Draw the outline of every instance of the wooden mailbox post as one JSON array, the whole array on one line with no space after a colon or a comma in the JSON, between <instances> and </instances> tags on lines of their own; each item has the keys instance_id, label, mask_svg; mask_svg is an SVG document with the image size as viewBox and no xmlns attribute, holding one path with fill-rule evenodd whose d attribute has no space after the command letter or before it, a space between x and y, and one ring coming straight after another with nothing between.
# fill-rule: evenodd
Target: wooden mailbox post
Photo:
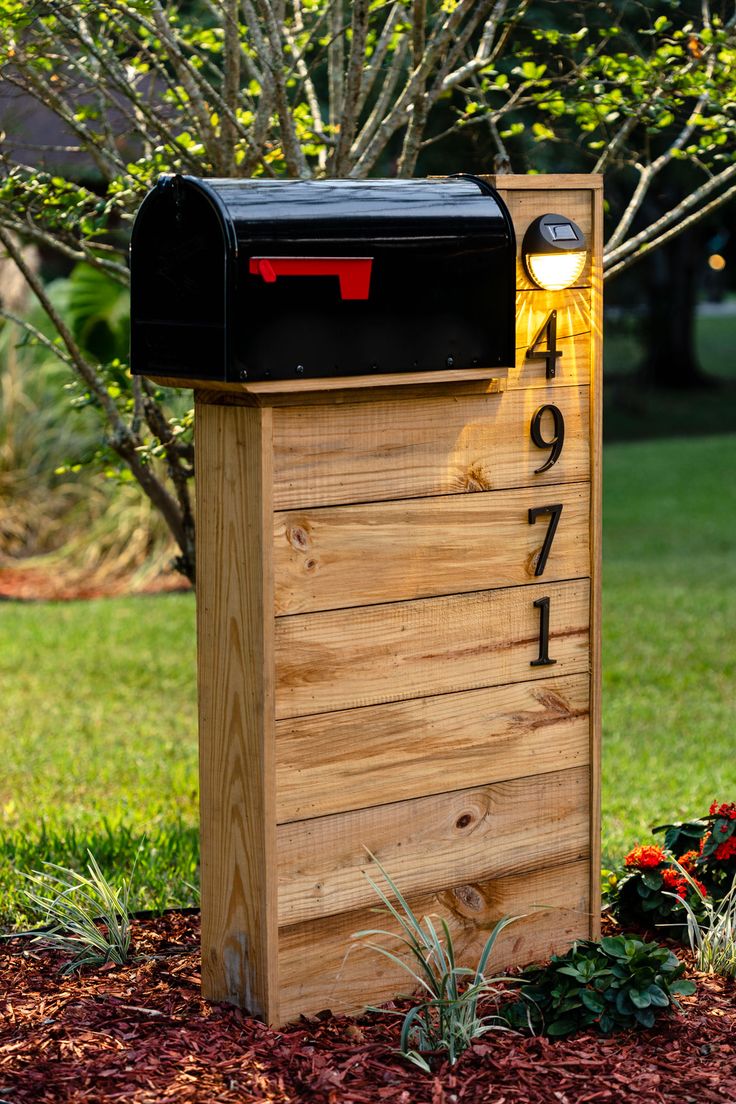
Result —
<instances>
[{"instance_id":1,"label":"wooden mailbox post","mask_svg":"<svg viewBox=\"0 0 736 1104\"><path fill-rule=\"evenodd\" d=\"M502 967L541 959L579 937L596 937L599 923L600 477L602 191L598 176L512 176L489 178L511 211L519 252L525 229L537 215L560 211L586 233L590 257L576 285L565 291L540 291L528 280L517 252L516 366L293 382L227 383L194 380L196 409L203 993L207 998L232 1001L275 1024L323 1009L354 1011L406 990L404 975L364 947L348 952L352 932L377 925L367 849L380 859L417 912L445 916L464 962L473 965L492 925L505 914L526 914L499 938L493 964ZM558 358L527 355L554 309ZM542 335L534 351L549 351Z\"/></svg>"}]
</instances>

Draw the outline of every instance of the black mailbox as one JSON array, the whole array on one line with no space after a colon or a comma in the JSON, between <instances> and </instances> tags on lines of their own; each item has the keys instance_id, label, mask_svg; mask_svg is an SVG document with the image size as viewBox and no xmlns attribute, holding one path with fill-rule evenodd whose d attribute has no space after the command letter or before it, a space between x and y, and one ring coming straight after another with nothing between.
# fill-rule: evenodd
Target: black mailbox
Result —
<instances>
[{"instance_id":1,"label":"black mailbox","mask_svg":"<svg viewBox=\"0 0 736 1104\"><path fill-rule=\"evenodd\" d=\"M143 202L134 225L131 244L132 371L137 374L230 381L344 376L434 369L508 366L514 363L515 299L515 238L509 211L491 187L475 177L459 176L441 180L299 181L247 180L204 180L178 175L162 176Z\"/></svg>"}]
</instances>

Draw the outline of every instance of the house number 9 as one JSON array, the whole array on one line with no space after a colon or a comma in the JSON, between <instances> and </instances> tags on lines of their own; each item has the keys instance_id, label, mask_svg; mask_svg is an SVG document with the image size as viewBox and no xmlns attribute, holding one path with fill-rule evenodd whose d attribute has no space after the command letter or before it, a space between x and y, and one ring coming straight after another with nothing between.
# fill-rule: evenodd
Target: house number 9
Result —
<instances>
[{"instance_id":1,"label":"house number 9","mask_svg":"<svg viewBox=\"0 0 736 1104\"><path fill-rule=\"evenodd\" d=\"M535 474L540 474L552 467L560 457L563 448L565 427L562 412L555 406L551 404L545 404L538 409L531 420L530 432L533 443L539 448L550 448L550 454L544 464L535 470ZM554 434L548 441L543 437L541 426L543 416L547 411L552 415Z\"/></svg>"}]
</instances>

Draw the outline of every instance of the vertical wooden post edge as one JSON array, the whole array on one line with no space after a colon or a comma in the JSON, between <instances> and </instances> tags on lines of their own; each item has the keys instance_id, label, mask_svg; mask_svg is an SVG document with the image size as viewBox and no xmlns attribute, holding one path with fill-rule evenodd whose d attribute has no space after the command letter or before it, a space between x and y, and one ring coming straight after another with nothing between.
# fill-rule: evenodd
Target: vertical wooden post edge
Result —
<instances>
[{"instance_id":1,"label":"vertical wooden post edge","mask_svg":"<svg viewBox=\"0 0 736 1104\"><path fill-rule=\"evenodd\" d=\"M602 718L601 693L601 594L602 572L602 498L603 312L603 200L602 181L600 177L591 193L593 237L592 244L591 347L590 432L591 466L590 533L591 565L591 677L590 700L590 833L590 890L591 938L600 938L601 888L600 879L601 857L601 740Z\"/></svg>"},{"instance_id":2,"label":"vertical wooden post edge","mask_svg":"<svg viewBox=\"0 0 736 1104\"><path fill-rule=\"evenodd\" d=\"M278 1022L278 947L275 827L272 525L272 408L195 403L196 456L197 606L200 768L202 963L202 994L207 999L231 1002L272 1024Z\"/></svg>"}]
</instances>

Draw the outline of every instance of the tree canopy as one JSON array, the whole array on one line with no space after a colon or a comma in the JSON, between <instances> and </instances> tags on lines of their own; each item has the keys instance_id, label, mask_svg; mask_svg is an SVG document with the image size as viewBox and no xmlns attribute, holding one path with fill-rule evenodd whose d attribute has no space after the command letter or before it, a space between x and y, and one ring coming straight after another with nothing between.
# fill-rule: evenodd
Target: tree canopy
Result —
<instances>
[{"instance_id":1,"label":"tree canopy","mask_svg":"<svg viewBox=\"0 0 736 1104\"><path fill-rule=\"evenodd\" d=\"M83 325L59 314L21 244L30 243L86 267L88 292L113 298L127 284L126 245L136 208L160 172L178 171L201 176L406 176L429 171L592 171L605 173L611 199L604 269L612 277L728 200L736 192L736 9L733 2L701 0L363 0L84 0L0 0L0 110L4 132L0 161L0 240L46 311L51 329L43 332L16 318L29 335L67 363L77 382L77 400L95 404L106 427L106 445L164 515L181 549L181 569L194 576L193 524L189 488L194 463L190 416L174 417L165 393L126 372L124 349L99 348Z\"/></svg>"}]
</instances>

